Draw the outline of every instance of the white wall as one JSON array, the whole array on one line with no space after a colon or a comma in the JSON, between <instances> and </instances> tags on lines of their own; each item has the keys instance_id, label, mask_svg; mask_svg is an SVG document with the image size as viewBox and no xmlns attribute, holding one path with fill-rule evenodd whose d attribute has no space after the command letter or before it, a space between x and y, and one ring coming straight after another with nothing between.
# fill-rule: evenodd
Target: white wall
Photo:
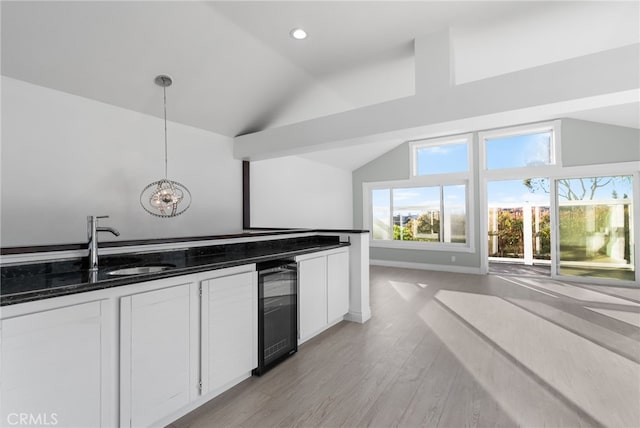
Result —
<instances>
[{"instance_id":1,"label":"white wall","mask_svg":"<svg viewBox=\"0 0 640 428\"><path fill-rule=\"evenodd\" d=\"M561 138L562 160L563 166L576 166L635 161L640 161L640 129L624 127L573 119L562 119Z\"/></svg>"},{"instance_id":2,"label":"white wall","mask_svg":"<svg viewBox=\"0 0 640 428\"><path fill-rule=\"evenodd\" d=\"M620 47L640 42L640 34L639 7L638 2L618 2L610 1L598 2L580 1L578 2L549 2L544 9L537 8L534 3L531 13L505 19L497 15L494 22L478 21L475 25L457 26L454 31L455 45L454 56L456 85L528 68Z\"/></svg>"},{"instance_id":3,"label":"white wall","mask_svg":"<svg viewBox=\"0 0 640 428\"><path fill-rule=\"evenodd\" d=\"M186 185L192 193L193 201L189 210L179 217L166 219L156 218L146 213L139 204L139 193L145 185L164 177L164 151L162 119L31 84L2 76L1 215L0 243L3 247L12 246L76 243L86 241L86 215L110 215L102 224L113 226L122 233L118 239L109 234L101 234L100 241L207 235L240 231L242 225L241 178L241 162L232 158L232 139L199 129L169 122L169 178Z\"/></svg>"},{"instance_id":4,"label":"white wall","mask_svg":"<svg viewBox=\"0 0 640 428\"><path fill-rule=\"evenodd\" d=\"M327 228L352 228L352 172L294 156L251 162L250 169L251 227Z\"/></svg>"}]
</instances>

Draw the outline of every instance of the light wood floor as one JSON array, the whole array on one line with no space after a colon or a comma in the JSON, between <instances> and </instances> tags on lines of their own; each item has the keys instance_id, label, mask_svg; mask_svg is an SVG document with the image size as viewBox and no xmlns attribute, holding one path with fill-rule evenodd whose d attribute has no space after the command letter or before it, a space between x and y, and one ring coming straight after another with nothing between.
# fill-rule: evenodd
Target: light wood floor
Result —
<instances>
[{"instance_id":1,"label":"light wood floor","mask_svg":"<svg viewBox=\"0 0 640 428\"><path fill-rule=\"evenodd\" d=\"M171 427L371 427L469 427L533 426L579 427L586 426L640 427L640 289L572 285L547 279L489 276L371 267L371 302L373 318L364 325L343 322L302 346L297 354L262 377L249 379L176 422Z\"/></svg>"}]
</instances>

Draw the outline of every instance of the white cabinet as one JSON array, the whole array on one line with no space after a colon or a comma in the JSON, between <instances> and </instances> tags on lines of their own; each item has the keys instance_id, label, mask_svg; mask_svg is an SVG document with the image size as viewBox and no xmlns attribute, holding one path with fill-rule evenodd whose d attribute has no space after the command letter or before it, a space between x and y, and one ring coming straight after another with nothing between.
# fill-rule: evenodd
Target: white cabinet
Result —
<instances>
[{"instance_id":1,"label":"white cabinet","mask_svg":"<svg viewBox=\"0 0 640 428\"><path fill-rule=\"evenodd\" d=\"M248 376L253 368L257 368L257 277L255 271L238 274L202 281L202 332L201 359L202 393L220 392Z\"/></svg>"},{"instance_id":2,"label":"white cabinet","mask_svg":"<svg viewBox=\"0 0 640 428\"><path fill-rule=\"evenodd\" d=\"M151 290L120 298L120 426L139 426L162 425L198 406L251 374L251 370L257 366L257 279L254 265L243 266L146 283Z\"/></svg>"},{"instance_id":3,"label":"white cabinet","mask_svg":"<svg viewBox=\"0 0 640 428\"><path fill-rule=\"evenodd\" d=\"M298 263L299 323L299 338L300 344L342 319L349 309L349 254L347 249L340 249L297 257Z\"/></svg>"},{"instance_id":4,"label":"white cabinet","mask_svg":"<svg viewBox=\"0 0 640 428\"><path fill-rule=\"evenodd\" d=\"M0 323L1 399L0 420L7 424L20 423L20 413L27 414L33 424L83 427L146 426L166 424L196 408L248 376L257 365L258 303L255 263L211 271L99 290L3 307ZM301 342L319 333L344 316L349 309L349 251L345 248L299 256L299 337Z\"/></svg>"},{"instance_id":5,"label":"white cabinet","mask_svg":"<svg viewBox=\"0 0 640 428\"><path fill-rule=\"evenodd\" d=\"M111 359L108 351L110 338L104 301L93 301L4 319L1 323L2 393L2 425L24 425L19 418L26 415L29 425L48 425L90 427L109 426L114 424L110 421L109 389Z\"/></svg>"},{"instance_id":6,"label":"white cabinet","mask_svg":"<svg viewBox=\"0 0 640 428\"><path fill-rule=\"evenodd\" d=\"M349 253L346 251L327 255L327 317L329 323L342 318L349 310Z\"/></svg>"},{"instance_id":7,"label":"white cabinet","mask_svg":"<svg viewBox=\"0 0 640 428\"><path fill-rule=\"evenodd\" d=\"M198 286L196 282L189 282L175 285L176 279L157 281L167 287L120 298L120 426L150 426L160 419L177 411L195 399L198 394Z\"/></svg>"},{"instance_id":8,"label":"white cabinet","mask_svg":"<svg viewBox=\"0 0 640 428\"><path fill-rule=\"evenodd\" d=\"M320 332L327 324L327 260L326 255L314 258L302 260L298 264L299 324L299 336L301 341L305 340Z\"/></svg>"}]
</instances>

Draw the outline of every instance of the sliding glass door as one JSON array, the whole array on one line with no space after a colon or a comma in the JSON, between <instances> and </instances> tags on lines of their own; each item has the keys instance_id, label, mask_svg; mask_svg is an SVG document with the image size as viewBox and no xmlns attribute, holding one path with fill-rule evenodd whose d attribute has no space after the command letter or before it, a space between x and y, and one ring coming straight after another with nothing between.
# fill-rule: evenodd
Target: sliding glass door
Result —
<instances>
[{"instance_id":1,"label":"sliding glass door","mask_svg":"<svg viewBox=\"0 0 640 428\"><path fill-rule=\"evenodd\" d=\"M633 175L621 175L619 176L597 176L555 180L555 190L558 207L558 275L566 276L591 277L635 281L634 225Z\"/></svg>"},{"instance_id":2,"label":"sliding glass door","mask_svg":"<svg viewBox=\"0 0 640 428\"><path fill-rule=\"evenodd\" d=\"M487 182L487 217L489 273L540 275L550 276L551 243L550 222L550 196L548 190L549 178L526 178L515 180L499 180Z\"/></svg>"}]
</instances>

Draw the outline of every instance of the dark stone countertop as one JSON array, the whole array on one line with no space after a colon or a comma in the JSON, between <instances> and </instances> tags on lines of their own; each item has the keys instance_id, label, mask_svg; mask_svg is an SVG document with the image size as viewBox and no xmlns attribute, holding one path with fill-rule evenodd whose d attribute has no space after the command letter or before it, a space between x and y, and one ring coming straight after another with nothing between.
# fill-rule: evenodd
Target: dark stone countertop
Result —
<instances>
[{"instance_id":1,"label":"dark stone countertop","mask_svg":"<svg viewBox=\"0 0 640 428\"><path fill-rule=\"evenodd\" d=\"M304 237L217 245L174 250L101 256L99 261L100 267L96 278L92 279L88 270L87 257L77 259L5 266L0 268L0 306L5 306L73 294L98 290L165 278L284 258L291 258L299 255L346 246L350 243L339 242L338 236L310 236ZM169 266L169 269L157 273L122 276L114 276L107 274L115 270L137 266L159 266Z\"/></svg>"},{"instance_id":2,"label":"dark stone countertop","mask_svg":"<svg viewBox=\"0 0 640 428\"><path fill-rule=\"evenodd\" d=\"M266 236L282 235L284 236L294 234L308 233L367 234L369 230L351 229L291 229L269 228L250 228L237 233L230 233L221 235L199 236L168 238L129 240L119 240L105 241L100 243L100 248L108 248L134 246L160 244L178 244L187 242L210 241L243 238L250 238ZM84 250L87 246L87 242L83 243L57 244L47 245L4 247L0 248L0 255L9 255L44 252Z\"/></svg>"}]
</instances>

